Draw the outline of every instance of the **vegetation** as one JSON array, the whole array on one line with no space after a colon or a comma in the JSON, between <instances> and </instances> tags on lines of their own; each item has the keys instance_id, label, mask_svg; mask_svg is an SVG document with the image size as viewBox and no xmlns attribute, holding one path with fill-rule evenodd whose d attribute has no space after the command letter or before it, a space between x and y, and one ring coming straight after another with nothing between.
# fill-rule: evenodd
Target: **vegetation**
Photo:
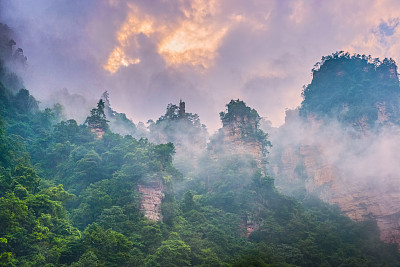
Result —
<instances>
[{"instance_id":1,"label":"vegetation","mask_svg":"<svg viewBox=\"0 0 400 267\"><path fill-rule=\"evenodd\" d=\"M397 101L400 96L400 91L397 67L393 59L385 59L382 61L363 55L351 55L348 53L338 52L326 57L323 57L321 62L317 63L312 71L313 79L311 83L304 88L302 95L304 100L301 105L300 112L302 116L312 115L321 118L327 117L334 118L343 123L348 125L361 126L360 124L365 124L372 128L376 123L383 123L377 119L380 113L387 117L387 121L392 123L399 124L400 109Z\"/></svg>"},{"instance_id":2,"label":"vegetation","mask_svg":"<svg viewBox=\"0 0 400 267\"><path fill-rule=\"evenodd\" d=\"M185 145L191 143L192 145L204 148L207 140L207 131L205 125L201 123L198 115L186 112L185 109L185 102L180 101L180 105L170 104L167 107L165 115L162 116L155 122L150 119L149 124L150 135L149 137L151 141L157 143L168 142L177 143Z\"/></svg>"},{"instance_id":3,"label":"vegetation","mask_svg":"<svg viewBox=\"0 0 400 267\"><path fill-rule=\"evenodd\" d=\"M105 131L108 129L108 126L105 113L104 112L105 105L104 100L100 99L97 105L97 108L93 108L90 112L90 116L87 117L86 122L89 128L91 129Z\"/></svg>"},{"instance_id":4,"label":"vegetation","mask_svg":"<svg viewBox=\"0 0 400 267\"><path fill-rule=\"evenodd\" d=\"M239 135L240 139L249 142L255 142L260 144L262 152L265 157L268 152L268 149L272 146L268 138L268 134L267 134L259 128L261 118L256 110L249 107L242 100L236 99L238 100L232 100L226 105L227 109L225 112L220 112L220 118L222 122L224 128L228 130L230 135ZM221 144L222 140L227 133L220 130L220 133L212 138L211 142L213 147L217 147Z\"/></svg>"},{"instance_id":5,"label":"vegetation","mask_svg":"<svg viewBox=\"0 0 400 267\"><path fill-rule=\"evenodd\" d=\"M107 119L108 124L109 122L109 127L113 132L118 133L122 135L130 135L135 136L137 128L135 124L125 116L127 115L123 113L119 113L112 109L110 103L109 99L109 95L107 91L105 91L102 96L101 99L104 103L104 113Z\"/></svg>"},{"instance_id":6,"label":"vegetation","mask_svg":"<svg viewBox=\"0 0 400 267\"><path fill-rule=\"evenodd\" d=\"M254 160L240 155L219 155L212 157L207 154L199 158L198 167L190 177L182 175L173 165L174 145L169 142L156 145L145 139L136 139L129 135L123 136L110 131L104 109L104 101L100 100L87 119L87 125L78 125L75 120L59 121L58 108L39 110L36 102L25 88L16 94L0 80L0 266L397 266L400 260L396 247L379 242L376 224L372 222L356 223L345 217L335 208L312 199L300 203L279 193L275 188L273 179L259 171ZM165 195L161 206L162 220L157 222L147 219L140 209L139 184L161 183ZM162 127L167 137L177 121L177 108L171 105L166 114L151 127ZM227 120L236 113L232 109L241 106L257 124L259 117L255 110L247 108L243 102L232 101L222 119ZM186 113L184 121L195 126L190 129L202 129L196 116ZM90 129L102 129L105 133L100 138ZM182 194L176 194L174 188L183 186Z\"/></svg>"}]
</instances>

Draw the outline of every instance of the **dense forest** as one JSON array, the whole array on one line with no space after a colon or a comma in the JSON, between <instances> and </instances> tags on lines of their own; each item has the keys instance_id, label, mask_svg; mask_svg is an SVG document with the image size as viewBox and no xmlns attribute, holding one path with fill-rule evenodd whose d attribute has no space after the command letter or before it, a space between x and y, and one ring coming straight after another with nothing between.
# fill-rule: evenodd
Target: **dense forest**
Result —
<instances>
[{"instance_id":1,"label":"dense forest","mask_svg":"<svg viewBox=\"0 0 400 267\"><path fill-rule=\"evenodd\" d=\"M379 115L386 117L385 120L395 124L400 124L400 109L399 105L400 93L397 66L393 59L385 59L381 61L379 59L363 55L353 55L343 52L338 52L322 58L321 62L317 63L312 71L313 79L311 83L305 87L302 93L303 97L303 101L300 108L300 115L305 116L310 115L319 118L326 118L330 119L334 118L344 124L359 127L367 126L371 128L381 123Z\"/></svg>"},{"instance_id":2,"label":"dense forest","mask_svg":"<svg viewBox=\"0 0 400 267\"><path fill-rule=\"evenodd\" d=\"M155 122L151 120L145 136L140 139L136 126L123 115L112 110L106 93L87 116L85 123L81 124L72 119L65 119L60 105L40 110L36 100L24 86L22 81L9 65L22 58L12 56L15 50L6 25L1 25L0 104L0 266L343 266L398 266L400 261L396 246L380 242L375 221L355 222L342 214L339 209L310 196L301 202L280 193L274 186L274 178L260 168L255 157L212 148L213 142L207 143L206 129L196 114L186 113L184 103L168 105L166 113ZM259 129L260 116L242 101L233 100L220 115L223 124L241 126L244 142L249 139L262 145L266 158L270 146L268 135ZM155 184L163 191L159 220L150 219L143 210L141 188ZM111 130L119 123L132 133L122 135ZM184 155L188 141L195 137L195 149ZM307 88L303 94L309 99Z\"/></svg>"}]
</instances>

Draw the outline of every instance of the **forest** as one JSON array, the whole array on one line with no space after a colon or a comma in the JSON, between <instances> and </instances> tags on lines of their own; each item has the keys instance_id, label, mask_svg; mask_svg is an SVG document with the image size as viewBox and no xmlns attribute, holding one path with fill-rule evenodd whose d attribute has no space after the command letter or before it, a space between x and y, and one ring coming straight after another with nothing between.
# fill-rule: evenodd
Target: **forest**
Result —
<instances>
[{"instance_id":1,"label":"forest","mask_svg":"<svg viewBox=\"0 0 400 267\"><path fill-rule=\"evenodd\" d=\"M326 203L311 194L299 200L285 195L274 186L275 178L266 169L268 150L275 145L268 140L268 134L260 130L260 115L241 100L232 100L219 115L224 127L208 140L208 134L198 115L186 112L184 104L168 104L165 114L141 131L138 126L110 107L110 100L105 92L82 125L72 118L66 118L61 105L40 110L37 100L10 66L26 59L7 35L8 27L0 23L2 34L0 73L0 266L264 266L399 266L400 260L397 245L384 243L379 238L379 230L374 220L356 222L345 216L338 207ZM398 90L398 82L379 75L380 69L396 67L393 61L378 63L363 56L350 56L346 54L327 58L313 72L322 74L303 90L304 100L300 112L306 115L310 112L330 116L338 111L337 100L345 94L350 97L362 88L364 68L373 69L377 74L376 83L387 82L389 90ZM316 101L316 83L324 81L322 70L334 61L352 62L348 79L356 79L360 85L340 94L333 88L326 89L326 102ZM141 201L147 189L162 198L156 219L150 219ZM346 122L360 118L358 105L364 105L363 99L339 119ZM260 154L243 154L231 147L234 143L260 150ZM377 119L366 109L368 123ZM370 87L371 94L385 94ZM123 134L116 129L125 128ZM339 87L340 82L331 85Z\"/></svg>"}]
</instances>

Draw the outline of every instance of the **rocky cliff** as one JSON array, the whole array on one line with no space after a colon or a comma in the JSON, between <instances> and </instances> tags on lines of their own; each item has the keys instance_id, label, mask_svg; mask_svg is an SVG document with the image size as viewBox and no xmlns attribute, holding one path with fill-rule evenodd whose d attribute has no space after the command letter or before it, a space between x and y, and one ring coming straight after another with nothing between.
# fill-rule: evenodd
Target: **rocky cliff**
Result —
<instances>
[{"instance_id":1,"label":"rocky cliff","mask_svg":"<svg viewBox=\"0 0 400 267\"><path fill-rule=\"evenodd\" d=\"M303 185L307 194L316 194L320 199L329 203L338 205L344 213L352 219L357 221L371 219L376 220L381 233L381 238L384 242L400 244L400 188L398 183L393 183L392 177L376 177L376 181L364 180L357 179L353 180L344 173L339 168L328 163L321 155L324 148L313 146L302 145L296 149L292 147L285 147L279 157L274 159L273 169L275 173L277 187L283 191L290 194L296 194L293 190L293 185L297 185L298 189Z\"/></svg>"},{"instance_id":2,"label":"rocky cliff","mask_svg":"<svg viewBox=\"0 0 400 267\"><path fill-rule=\"evenodd\" d=\"M242 137L241 129L246 122L245 120L242 124L237 122L237 121L229 125L225 125L222 129L223 136L222 141L224 145L225 153L230 154L236 154L251 155L257 161L258 168L263 169L263 158L264 160L262 143L255 139L247 139Z\"/></svg>"},{"instance_id":3,"label":"rocky cliff","mask_svg":"<svg viewBox=\"0 0 400 267\"><path fill-rule=\"evenodd\" d=\"M141 194L140 206L140 210L144 213L145 217L149 219L154 221L158 221L162 219L161 209L161 205L163 198L164 200L163 186L161 182L154 182L150 183L138 185L138 189Z\"/></svg>"},{"instance_id":4,"label":"rocky cliff","mask_svg":"<svg viewBox=\"0 0 400 267\"><path fill-rule=\"evenodd\" d=\"M381 232L380 237L384 242L400 244L400 175L396 166L399 159L395 150L400 141L400 134L396 131L389 131L389 133L375 133L368 130L364 131L362 135L354 135L354 131L346 132L339 124L325 125L309 119L303 125L292 123L297 120L289 120L272 139L274 146L271 152L271 170L274 174L276 186L285 193L298 197L303 197L307 194L314 194L327 203L338 205L344 213L355 221L375 219Z\"/></svg>"},{"instance_id":5,"label":"rocky cliff","mask_svg":"<svg viewBox=\"0 0 400 267\"><path fill-rule=\"evenodd\" d=\"M400 244L400 169L399 165L400 157L397 149L400 145L400 88L396 63L391 59L378 60L364 55L351 55L342 51L323 58L312 70L313 76L312 82L302 91L303 101L298 110L287 112L286 122L272 139L275 148L271 151L272 171L275 175L275 183L282 191L297 197L303 197L308 194L316 195L322 200L339 206L345 214L354 220L375 219L381 232L380 236L383 241Z\"/></svg>"},{"instance_id":6,"label":"rocky cliff","mask_svg":"<svg viewBox=\"0 0 400 267\"><path fill-rule=\"evenodd\" d=\"M238 99L239 100L232 100L227 106L227 111L219 113L223 126L215 136L210 139L209 149L214 158L221 154L235 155L248 155L254 158L257 163L257 168L264 172L265 166L265 157L270 144L265 133L259 129L259 124L260 118L256 110L246 106L246 104Z\"/></svg>"}]
</instances>

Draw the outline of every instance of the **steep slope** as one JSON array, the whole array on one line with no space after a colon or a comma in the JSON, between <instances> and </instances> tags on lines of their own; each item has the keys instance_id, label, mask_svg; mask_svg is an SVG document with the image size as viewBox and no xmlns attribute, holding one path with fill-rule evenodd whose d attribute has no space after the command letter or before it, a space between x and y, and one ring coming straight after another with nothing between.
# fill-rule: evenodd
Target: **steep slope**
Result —
<instances>
[{"instance_id":1,"label":"steep slope","mask_svg":"<svg viewBox=\"0 0 400 267\"><path fill-rule=\"evenodd\" d=\"M400 218L400 180L398 163L400 159L396 150L400 143L399 127L400 111L400 90L395 63L391 60L378 61L364 56L351 56L347 54L339 53L325 58L313 71L313 80L304 90L303 95L304 99L299 111L288 112L286 122L277 135L272 138L276 146L272 152L272 163L277 185L286 192L299 197L313 193L326 202L338 205L353 220L363 220L372 219L376 220L381 231L380 236L383 241L400 244L399 222Z\"/></svg>"},{"instance_id":2,"label":"steep slope","mask_svg":"<svg viewBox=\"0 0 400 267\"><path fill-rule=\"evenodd\" d=\"M0 265L9 266L296 266L397 266L400 261L399 255L393 246L379 242L374 223L356 223L341 215L337 209L316 200L310 200L304 205L279 193L274 187L272 178L263 174L255 158L250 157L240 149L232 148L234 152L218 154L211 158L208 153L198 157L198 166L187 175L180 174L173 165L174 144L155 144L144 138L138 140L130 135L122 136L113 132L109 127L105 101L100 101L90 113L86 124L80 125L74 120L59 121L58 109L39 110L35 99L24 89L18 92L4 85L0 78ZM236 136L240 146L250 143L268 145L266 135L257 131L257 123L246 124L246 120L239 116L232 123L243 128ZM186 114L180 104L178 120L175 106L167 119L162 121L160 129L168 129L164 134L171 133ZM246 118L258 118L257 112L239 101L233 101L221 118L229 118L237 104L245 114L252 113ZM203 136L202 128L195 116L181 130L189 129L188 133ZM229 120L226 126L227 133L232 133ZM235 146L231 139L226 138L228 146ZM0 65L7 77L13 75ZM175 190L179 185L183 194L177 194Z\"/></svg>"},{"instance_id":3,"label":"steep slope","mask_svg":"<svg viewBox=\"0 0 400 267\"><path fill-rule=\"evenodd\" d=\"M105 91L102 95L101 99L103 100L105 106L104 107L104 111L107 118L109 122L110 128L113 132L118 133L124 136L125 135L130 135L135 136L136 130L136 125L130 120L126 117L126 114L117 112L111 108L110 100L109 99L109 95L107 91Z\"/></svg>"},{"instance_id":4,"label":"steep slope","mask_svg":"<svg viewBox=\"0 0 400 267\"><path fill-rule=\"evenodd\" d=\"M174 164L182 173L189 174L197 169L197 162L201 154L205 152L208 138L208 133L205 125L201 123L199 116L195 114L186 111L186 105L184 101L180 100L179 105L171 104L173 103L168 104L165 114L160 117L154 122L153 120L149 120L148 133L148 137L150 141L157 144L170 142L174 144L175 149Z\"/></svg>"},{"instance_id":5,"label":"steep slope","mask_svg":"<svg viewBox=\"0 0 400 267\"><path fill-rule=\"evenodd\" d=\"M246 155L252 157L257 163L257 167L265 174L266 155L268 152L267 150L271 145L267 138L268 135L263 132L259 127L260 117L255 109L250 109L243 101L239 100L232 100L226 105L227 109L225 112L221 112L220 116L223 126L216 135L211 138L209 148L210 152L215 156L224 154L229 155Z\"/></svg>"}]
</instances>

